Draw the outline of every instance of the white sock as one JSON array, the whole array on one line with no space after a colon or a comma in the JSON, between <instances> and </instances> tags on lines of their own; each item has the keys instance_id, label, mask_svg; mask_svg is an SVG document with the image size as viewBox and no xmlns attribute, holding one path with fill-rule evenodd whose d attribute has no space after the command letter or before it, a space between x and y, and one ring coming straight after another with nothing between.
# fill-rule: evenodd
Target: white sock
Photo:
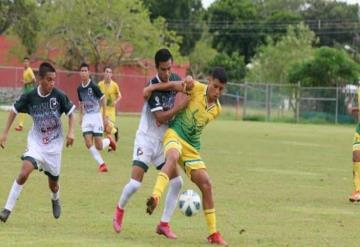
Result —
<instances>
[{"instance_id":1,"label":"white sock","mask_svg":"<svg viewBox=\"0 0 360 247\"><path fill-rule=\"evenodd\" d=\"M106 149L109 145L110 143L110 139L108 138L104 138L102 141L103 146L102 150Z\"/></svg>"},{"instance_id":2,"label":"white sock","mask_svg":"<svg viewBox=\"0 0 360 247\"><path fill-rule=\"evenodd\" d=\"M9 193L7 201L5 207L5 209L12 211L14 206L15 206L16 201L18 198L22 190L23 186L24 185L19 185L16 180L15 180Z\"/></svg>"},{"instance_id":3,"label":"white sock","mask_svg":"<svg viewBox=\"0 0 360 247\"><path fill-rule=\"evenodd\" d=\"M59 199L60 187L59 189L56 193L52 192L51 193L51 199L54 200L58 200Z\"/></svg>"},{"instance_id":4,"label":"white sock","mask_svg":"<svg viewBox=\"0 0 360 247\"><path fill-rule=\"evenodd\" d=\"M169 181L169 188L166 197L164 210L161 219L162 222L169 222L171 217L173 214L175 209L176 209L178 197L183 183L183 180L181 176L179 176L174 178Z\"/></svg>"},{"instance_id":5,"label":"white sock","mask_svg":"<svg viewBox=\"0 0 360 247\"><path fill-rule=\"evenodd\" d=\"M141 185L141 182L138 181L133 179L130 179L130 180L124 187L118 203L118 206L122 209L124 209L125 206L132 195L138 190Z\"/></svg>"},{"instance_id":6,"label":"white sock","mask_svg":"<svg viewBox=\"0 0 360 247\"><path fill-rule=\"evenodd\" d=\"M99 166L100 165L104 163L104 161L101 156L99 152L95 147L94 145L90 147L89 150L92 155L97 162Z\"/></svg>"}]
</instances>

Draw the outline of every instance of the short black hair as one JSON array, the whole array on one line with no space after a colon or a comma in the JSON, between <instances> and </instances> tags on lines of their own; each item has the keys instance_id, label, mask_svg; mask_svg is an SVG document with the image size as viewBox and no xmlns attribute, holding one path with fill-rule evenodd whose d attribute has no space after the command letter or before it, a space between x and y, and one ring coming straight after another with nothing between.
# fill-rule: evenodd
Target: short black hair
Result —
<instances>
[{"instance_id":1,"label":"short black hair","mask_svg":"<svg viewBox=\"0 0 360 247\"><path fill-rule=\"evenodd\" d=\"M218 79L222 84L226 84L227 80L228 80L227 75L224 69L225 68L219 67L214 67L211 72L210 74L214 79Z\"/></svg>"},{"instance_id":2,"label":"short black hair","mask_svg":"<svg viewBox=\"0 0 360 247\"><path fill-rule=\"evenodd\" d=\"M29 60L31 59L27 56L26 56L22 59L25 60Z\"/></svg>"},{"instance_id":3,"label":"short black hair","mask_svg":"<svg viewBox=\"0 0 360 247\"><path fill-rule=\"evenodd\" d=\"M85 67L89 69L89 65L87 63L83 62L83 64L82 62L79 69L81 70L81 68Z\"/></svg>"},{"instance_id":4,"label":"short black hair","mask_svg":"<svg viewBox=\"0 0 360 247\"><path fill-rule=\"evenodd\" d=\"M168 49L167 48L163 48L159 50L158 50L155 55L155 60L156 68L158 68L161 61L162 62L167 62L170 58L172 62L173 60L173 59L172 55Z\"/></svg>"},{"instance_id":5,"label":"short black hair","mask_svg":"<svg viewBox=\"0 0 360 247\"><path fill-rule=\"evenodd\" d=\"M55 68L49 63L48 62L45 62L41 63L39 67L39 71L38 73L41 78L44 78L48 72L56 72Z\"/></svg>"},{"instance_id":6,"label":"short black hair","mask_svg":"<svg viewBox=\"0 0 360 247\"><path fill-rule=\"evenodd\" d=\"M106 70L107 69L111 69L112 71L112 67L108 65L107 64L104 68L104 73Z\"/></svg>"}]
</instances>

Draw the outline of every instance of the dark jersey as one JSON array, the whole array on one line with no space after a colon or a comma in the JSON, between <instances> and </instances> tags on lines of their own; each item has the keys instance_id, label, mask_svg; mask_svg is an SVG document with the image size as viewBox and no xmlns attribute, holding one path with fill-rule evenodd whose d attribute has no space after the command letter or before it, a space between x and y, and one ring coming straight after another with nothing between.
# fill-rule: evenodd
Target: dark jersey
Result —
<instances>
[{"instance_id":1,"label":"dark jersey","mask_svg":"<svg viewBox=\"0 0 360 247\"><path fill-rule=\"evenodd\" d=\"M100 102L101 98L104 97L104 96L99 87L91 80L90 79L86 86L82 86L82 82L77 89L78 98L79 100L82 104L84 108L84 114L91 113L96 113L100 112L100 107L101 109Z\"/></svg>"},{"instance_id":2,"label":"dark jersey","mask_svg":"<svg viewBox=\"0 0 360 247\"><path fill-rule=\"evenodd\" d=\"M33 125L28 137L28 145L33 144L38 145L45 148L45 152L54 153L61 152L63 141L61 118L62 113L69 114L75 109L75 106L61 90L54 88L47 96L40 95L39 86L28 93L21 95L20 99L16 101L13 107L15 112L27 113L33 118Z\"/></svg>"}]
</instances>

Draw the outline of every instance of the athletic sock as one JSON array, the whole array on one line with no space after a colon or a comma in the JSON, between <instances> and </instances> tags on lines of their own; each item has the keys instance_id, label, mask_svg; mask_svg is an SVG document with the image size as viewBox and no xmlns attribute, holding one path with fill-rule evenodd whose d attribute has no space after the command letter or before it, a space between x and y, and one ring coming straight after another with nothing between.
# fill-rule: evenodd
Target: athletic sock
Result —
<instances>
[{"instance_id":1,"label":"athletic sock","mask_svg":"<svg viewBox=\"0 0 360 247\"><path fill-rule=\"evenodd\" d=\"M110 139L108 138L104 138L102 141L103 146L102 150L104 150L108 147L110 143Z\"/></svg>"},{"instance_id":2,"label":"athletic sock","mask_svg":"<svg viewBox=\"0 0 360 247\"><path fill-rule=\"evenodd\" d=\"M22 190L23 186L24 185L19 185L16 180L15 180L9 193L7 201L5 207L5 209L12 211L14 206L15 206L16 201L18 198Z\"/></svg>"},{"instance_id":3,"label":"athletic sock","mask_svg":"<svg viewBox=\"0 0 360 247\"><path fill-rule=\"evenodd\" d=\"M99 152L95 147L96 146L91 146L89 149L90 152L96 161L97 161L98 165L100 165L104 163L104 161L101 156Z\"/></svg>"},{"instance_id":4,"label":"athletic sock","mask_svg":"<svg viewBox=\"0 0 360 247\"><path fill-rule=\"evenodd\" d=\"M179 176L174 178L169 181L169 188L166 196L164 210L161 218L161 222L169 222L171 217L172 216L177 205L177 201L183 182L182 178L183 177Z\"/></svg>"},{"instance_id":5,"label":"athletic sock","mask_svg":"<svg viewBox=\"0 0 360 247\"><path fill-rule=\"evenodd\" d=\"M159 198L161 197L165 189L169 182L169 178L166 173L160 172L159 172L157 177L155 185L153 191L153 195Z\"/></svg>"},{"instance_id":6,"label":"athletic sock","mask_svg":"<svg viewBox=\"0 0 360 247\"><path fill-rule=\"evenodd\" d=\"M204 212L208 228L209 233L210 235L216 232L216 215L214 207L213 209L205 209Z\"/></svg>"},{"instance_id":7,"label":"athletic sock","mask_svg":"<svg viewBox=\"0 0 360 247\"><path fill-rule=\"evenodd\" d=\"M354 162L353 165L353 179L355 191L360 191L360 162Z\"/></svg>"},{"instance_id":8,"label":"athletic sock","mask_svg":"<svg viewBox=\"0 0 360 247\"><path fill-rule=\"evenodd\" d=\"M138 181L133 179L130 179L130 180L124 187L118 203L119 208L124 209L124 208L126 205L131 196L140 188L141 184L142 183Z\"/></svg>"}]
</instances>

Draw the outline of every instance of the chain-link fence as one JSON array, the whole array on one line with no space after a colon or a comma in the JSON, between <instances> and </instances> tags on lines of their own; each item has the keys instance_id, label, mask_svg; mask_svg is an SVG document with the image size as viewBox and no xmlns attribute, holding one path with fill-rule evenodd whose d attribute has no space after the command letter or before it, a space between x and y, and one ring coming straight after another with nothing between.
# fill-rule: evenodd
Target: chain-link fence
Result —
<instances>
[{"instance_id":1,"label":"chain-link fence","mask_svg":"<svg viewBox=\"0 0 360 247\"><path fill-rule=\"evenodd\" d=\"M284 85L274 84L265 84L246 83L242 84L228 83L225 94L221 98L225 114L237 119L267 121L298 122L322 122L345 123L352 123L357 121L357 114L354 114L351 109L355 105L357 88L355 86L335 87L302 87L300 84L296 85L288 84Z\"/></svg>"}]
</instances>

